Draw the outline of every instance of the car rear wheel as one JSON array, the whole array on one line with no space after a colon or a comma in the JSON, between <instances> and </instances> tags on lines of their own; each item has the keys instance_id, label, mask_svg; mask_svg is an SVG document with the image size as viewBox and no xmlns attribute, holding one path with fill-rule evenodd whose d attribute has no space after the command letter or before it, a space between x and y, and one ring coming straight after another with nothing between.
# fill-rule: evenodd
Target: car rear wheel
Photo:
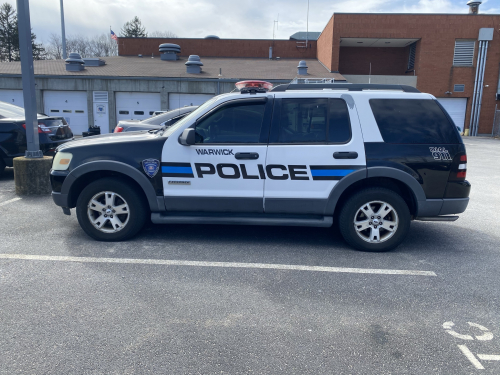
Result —
<instances>
[{"instance_id":1,"label":"car rear wheel","mask_svg":"<svg viewBox=\"0 0 500 375\"><path fill-rule=\"evenodd\" d=\"M0 176L1 178L4 173L6 166L5 162L0 157Z\"/></svg>"},{"instance_id":2,"label":"car rear wheel","mask_svg":"<svg viewBox=\"0 0 500 375\"><path fill-rule=\"evenodd\" d=\"M83 189L77 201L76 212L79 223L83 230L91 237L97 240L104 241L119 241L126 240L134 236L141 230L145 223L147 218L147 203L142 195L132 186L121 180L114 178L104 178L93 182Z\"/></svg>"},{"instance_id":3,"label":"car rear wheel","mask_svg":"<svg viewBox=\"0 0 500 375\"><path fill-rule=\"evenodd\" d=\"M377 252L388 251L400 245L407 235L410 225L410 213L407 205L403 198L393 191L385 188L371 188L362 190L350 197L343 207L340 213L339 222L340 230L346 242L357 250Z\"/></svg>"}]
</instances>

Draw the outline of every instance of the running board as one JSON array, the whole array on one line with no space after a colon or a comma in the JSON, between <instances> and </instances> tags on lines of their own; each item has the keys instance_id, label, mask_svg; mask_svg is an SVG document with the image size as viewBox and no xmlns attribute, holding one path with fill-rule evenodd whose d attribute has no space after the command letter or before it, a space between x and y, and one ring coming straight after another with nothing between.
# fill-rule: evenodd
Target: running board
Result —
<instances>
[{"instance_id":1,"label":"running board","mask_svg":"<svg viewBox=\"0 0 500 375\"><path fill-rule=\"evenodd\" d=\"M259 225L282 226L297 226L320 227L330 227L333 223L333 217L329 216L299 217L259 217L251 216L247 217L243 216L239 216L191 215L168 214L162 213L151 213L151 221L156 224L211 224L234 225Z\"/></svg>"},{"instance_id":2,"label":"running board","mask_svg":"<svg viewBox=\"0 0 500 375\"><path fill-rule=\"evenodd\" d=\"M459 217L460 216L436 216L434 217L416 217L415 220L420 221L448 221L452 222L456 221Z\"/></svg>"}]
</instances>

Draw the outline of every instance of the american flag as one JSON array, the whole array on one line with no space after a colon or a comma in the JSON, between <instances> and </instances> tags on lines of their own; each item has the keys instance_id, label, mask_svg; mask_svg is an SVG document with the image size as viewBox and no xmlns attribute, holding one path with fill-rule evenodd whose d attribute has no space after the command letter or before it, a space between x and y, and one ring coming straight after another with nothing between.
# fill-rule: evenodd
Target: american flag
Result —
<instances>
[{"instance_id":1,"label":"american flag","mask_svg":"<svg viewBox=\"0 0 500 375\"><path fill-rule=\"evenodd\" d=\"M118 38L115 33L111 30L110 29L111 35L111 39L115 40L116 42Z\"/></svg>"}]
</instances>

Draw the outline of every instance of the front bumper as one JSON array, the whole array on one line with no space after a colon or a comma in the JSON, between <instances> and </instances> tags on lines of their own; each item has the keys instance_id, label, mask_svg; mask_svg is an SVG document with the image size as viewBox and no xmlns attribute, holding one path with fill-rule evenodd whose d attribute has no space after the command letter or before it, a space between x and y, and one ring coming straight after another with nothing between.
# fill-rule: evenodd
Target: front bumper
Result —
<instances>
[{"instance_id":1,"label":"front bumper","mask_svg":"<svg viewBox=\"0 0 500 375\"><path fill-rule=\"evenodd\" d=\"M61 193L63 184L65 180L69 173L69 171L60 171L52 170L51 168L50 175L50 180L53 193L54 192Z\"/></svg>"},{"instance_id":2,"label":"front bumper","mask_svg":"<svg viewBox=\"0 0 500 375\"><path fill-rule=\"evenodd\" d=\"M69 208L69 198L67 194L64 194L57 192L52 191L52 197L55 204L58 206L65 208Z\"/></svg>"}]
</instances>

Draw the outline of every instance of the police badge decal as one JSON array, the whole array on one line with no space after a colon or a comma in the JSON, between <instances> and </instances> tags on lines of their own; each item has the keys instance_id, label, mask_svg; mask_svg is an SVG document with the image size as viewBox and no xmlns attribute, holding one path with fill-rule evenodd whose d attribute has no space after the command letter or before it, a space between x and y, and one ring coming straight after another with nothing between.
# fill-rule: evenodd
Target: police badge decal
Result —
<instances>
[{"instance_id":1,"label":"police badge decal","mask_svg":"<svg viewBox=\"0 0 500 375\"><path fill-rule=\"evenodd\" d=\"M146 159L142 161L142 165L144 170L148 177L153 178L157 173L159 169L160 165L160 164L159 160L153 159Z\"/></svg>"}]
</instances>

